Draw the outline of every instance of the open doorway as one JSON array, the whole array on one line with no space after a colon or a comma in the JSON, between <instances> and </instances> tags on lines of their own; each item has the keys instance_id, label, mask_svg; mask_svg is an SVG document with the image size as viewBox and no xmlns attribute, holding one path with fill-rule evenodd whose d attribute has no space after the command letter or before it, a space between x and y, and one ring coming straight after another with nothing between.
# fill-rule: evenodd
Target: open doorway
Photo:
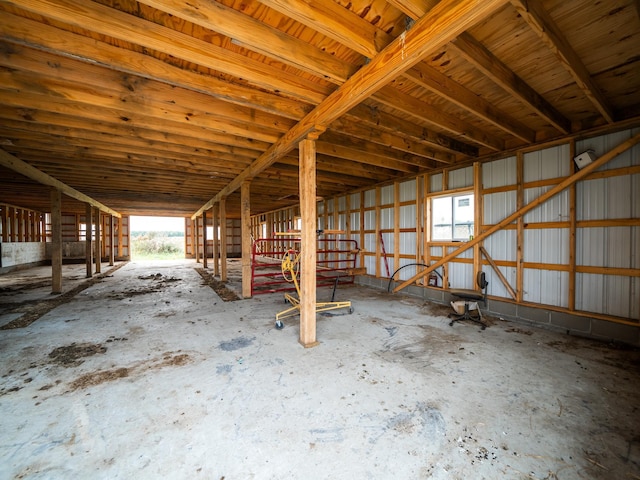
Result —
<instances>
[{"instance_id":1,"label":"open doorway","mask_svg":"<svg viewBox=\"0 0 640 480\"><path fill-rule=\"evenodd\" d=\"M131 244L131 260L173 260L185 258L185 220L181 217L160 217L130 216Z\"/></svg>"}]
</instances>

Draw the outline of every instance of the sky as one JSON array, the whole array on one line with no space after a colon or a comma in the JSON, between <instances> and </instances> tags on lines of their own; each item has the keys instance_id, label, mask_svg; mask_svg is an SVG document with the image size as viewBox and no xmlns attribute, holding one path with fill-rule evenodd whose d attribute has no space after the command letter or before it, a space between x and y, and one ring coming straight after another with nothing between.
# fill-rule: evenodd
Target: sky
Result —
<instances>
[{"instance_id":1,"label":"sky","mask_svg":"<svg viewBox=\"0 0 640 480\"><path fill-rule=\"evenodd\" d=\"M130 219L130 231L184 231L184 223L185 221L183 217L153 217L131 216Z\"/></svg>"}]
</instances>

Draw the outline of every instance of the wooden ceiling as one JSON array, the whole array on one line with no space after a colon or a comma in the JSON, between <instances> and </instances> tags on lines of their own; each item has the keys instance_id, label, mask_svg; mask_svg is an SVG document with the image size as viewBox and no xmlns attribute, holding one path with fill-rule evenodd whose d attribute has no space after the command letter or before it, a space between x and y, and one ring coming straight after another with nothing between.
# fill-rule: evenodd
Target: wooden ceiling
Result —
<instances>
[{"instance_id":1,"label":"wooden ceiling","mask_svg":"<svg viewBox=\"0 0 640 480\"><path fill-rule=\"evenodd\" d=\"M323 132L317 142L317 193L324 197L500 154L509 150L605 126L640 123L640 3L636 0L320 0L190 0L0 0L0 148L26 163L125 215L192 215L211 200L227 197L228 216L239 214L239 184L250 179L252 214L291 205L298 202L297 142L311 131ZM0 166L0 203L49 212L49 188ZM85 205L66 197L62 209L82 213Z\"/></svg>"}]
</instances>

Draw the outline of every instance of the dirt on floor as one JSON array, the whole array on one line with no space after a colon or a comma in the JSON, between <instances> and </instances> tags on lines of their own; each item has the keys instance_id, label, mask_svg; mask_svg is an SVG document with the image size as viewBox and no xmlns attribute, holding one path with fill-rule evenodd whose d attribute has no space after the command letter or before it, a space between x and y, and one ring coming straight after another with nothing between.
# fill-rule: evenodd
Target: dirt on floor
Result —
<instances>
[{"instance_id":1,"label":"dirt on floor","mask_svg":"<svg viewBox=\"0 0 640 480\"><path fill-rule=\"evenodd\" d=\"M102 275L94 276L81 284L70 290L53 298L37 301L29 301L13 304L6 310L2 313L24 313L22 316L0 327L0 330L4 330L18 328L23 328L28 326L53 309L67 302L81 292L95 284L101 282L105 277L112 276L113 273L125 264L121 263L110 269ZM51 280L32 283L30 288L35 288L48 285L51 285Z\"/></svg>"},{"instance_id":2,"label":"dirt on floor","mask_svg":"<svg viewBox=\"0 0 640 480\"><path fill-rule=\"evenodd\" d=\"M233 291L228 288L225 283L216 279L212 274L201 268L197 268L195 269L204 280L204 284L210 286L223 301L233 301L240 300L240 297Z\"/></svg>"}]
</instances>

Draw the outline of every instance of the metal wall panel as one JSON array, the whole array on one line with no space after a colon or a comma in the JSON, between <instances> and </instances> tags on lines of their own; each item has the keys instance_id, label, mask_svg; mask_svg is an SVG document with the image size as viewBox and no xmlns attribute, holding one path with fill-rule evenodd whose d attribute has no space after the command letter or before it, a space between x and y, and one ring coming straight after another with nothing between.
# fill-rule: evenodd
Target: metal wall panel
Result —
<instances>
[{"instance_id":1,"label":"metal wall panel","mask_svg":"<svg viewBox=\"0 0 640 480\"><path fill-rule=\"evenodd\" d=\"M390 278L392 274L393 274L395 270L394 265L394 261L393 257L389 257L386 259L386 263L385 264L385 260L382 256L380 259L380 267L381 277L386 278ZM388 271L387 273L387 269L388 267Z\"/></svg>"},{"instance_id":2,"label":"metal wall panel","mask_svg":"<svg viewBox=\"0 0 640 480\"><path fill-rule=\"evenodd\" d=\"M416 179L400 183L400 201L403 202L408 201L412 201L416 199Z\"/></svg>"},{"instance_id":3,"label":"metal wall panel","mask_svg":"<svg viewBox=\"0 0 640 480\"><path fill-rule=\"evenodd\" d=\"M516 230L499 230L484 241L484 246L487 251L493 260L516 261L516 246L517 234Z\"/></svg>"},{"instance_id":4,"label":"metal wall panel","mask_svg":"<svg viewBox=\"0 0 640 480\"><path fill-rule=\"evenodd\" d=\"M554 229L533 229L524 231L523 250L523 260L526 262L560 264L567 265L569 262L569 229Z\"/></svg>"},{"instance_id":5,"label":"metal wall panel","mask_svg":"<svg viewBox=\"0 0 640 480\"><path fill-rule=\"evenodd\" d=\"M381 208L380 211L380 229L392 229L394 226L394 208ZM375 224L374 224L372 228L375 228Z\"/></svg>"},{"instance_id":6,"label":"metal wall panel","mask_svg":"<svg viewBox=\"0 0 640 480\"><path fill-rule=\"evenodd\" d=\"M517 181L517 168L516 157L509 157L504 159L489 162L482 164L482 176L483 188L487 189L511 185L515 185Z\"/></svg>"},{"instance_id":7,"label":"metal wall panel","mask_svg":"<svg viewBox=\"0 0 640 480\"><path fill-rule=\"evenodd\" d=\"M469 187L473 186L473 167L466 167L459 169L450 171L448 179L448 188L453 189L458 188Z\"/></svg>"},{"instance_id":8,"label":"metal wall panel","mask_svg":"<svg viewBox=\"0 0 640 480\"><path fill-rule=\"evenodd\" d=\"M640 227L596 227L578 229L576 235L576 265L621 268L640 268L640 260L638 256L640 248L638 244L638 233Z\"/></svg>"},{"instance_id":9,"label":"metal wall panel","mask_svg":"<svg viewBox=\"0 0 640 480\"><path fill-rule=\"evenodd\" d=\"M569 221L569 195L567 190L564 190L524 215L524 223L531 223L548 222ZM524 194L524 201L526 205L530 203L552 188L553 187L539 187L535 188L525 189Z\"/></svg>"},{"instance_id":10,"label":"metal wall panel","mask_svg":"<svg viewBox=\"0 0 640 480\"><path fill-rule=\"evenodd\" d=\"M338 198L338 205L339 211L345 211L347 208L347 198L346 196L342 196Z\"/></svg>"},{"instance_id":11,"label":"metal wall panel","mask_svg":"<svg viewBox=\"0 0 640 480\"><path fill-rule=\"evenodd\" d=\"M588 139L581 140L576 142L576 155L588 150L593 150L597 157L601 156L623 142L640 132L640 128L630 130L626 130ZM597 170L600 171L626 167L632 165L640 165L640 145L636 145L631 149L627 150Z\"/></svg>"},{"instance_id":12,"label":"metal wall panel","mask_svg":"<svg viewBox=\"0 0 640 480\"><path fill-rule=\"evenodd\" d=\"M376 271L375 262L375 256L365 256L364 259L364 266L366 270L367 275L370 275L375 276Z\"/></svg>"},{"instance_id":13,"label":"metal wall panel","mask_svg":"<svg viewBox=\"0 0 640 480\"><path fill-rule=\"evenodd\" d=\"M353 194L349 195L349 199L350 207L351 210L359 209L360 207L360 193L355 193L357 194Z\"/></svg>"},{"instance_id":14,"label":"metal wall panel","mask_svg":"<svg viewBox=\"0 0 640 480\"><path fill-rule=\"evenodd\" d=\"M485 271L486 279L489 283L487 289L487 294L493 296L508 298L512 298L508 291L491 266L484 266L483 270ZM506 279L511 287L515 290L516 288L516 269L512 267L504 267L500 266L499 269Z\"/></svg>"},{"instance_id":15,"label":"metal wall panel","mask_svg":"<svg viewBox=\"0 0 640 480\"><path fill-rule=\"evenodd\" d=\"M570 174L570 151L569 144L565 144L541 150L524 154L524 181L527 182L562 177Z\"/></svg>"},{"instance_id":16,"label":"metal wall panel","mask_svg":"<svg viewBox=\"0 0 640 480\"><path fill-rule=\"evenodd\" d=\"M442 184L443 178L442 174L434 174L436 175L431 175L429 179L429 192L438 192L442 191Z\"/></svg>"},{"instance_id":17,"label":"metal wall panel","mask_svg":"<svg viewBox=\"0 0 640 480\"><path fill-rule=\"evenodd\" d=\"M484 201L483 209L484 213L484 224L489 224L489 225L498 223L516 211L517 199L517 191L509 191L485 195L483 199Z\"/></svg>"},{"instance_id":18,"label":"metal wall panel","mask_svg":"<svg viewBox=\"0 0 640 480\"><path fill-rule=\"evenodd\" d=\"M359 211L358 211L350 213L350 217L351 229L353 231L359 231L360 229L360 216Z\"/></svg>"},{"instance_id":19,"label":"metal wall panel","mask_svg":"<svg viewBox=\"0 0 640 480\"><path fill-rule=\"evenodd\" d=\"M524 269L523 275L524 291L523 299L525 301L555 306L568 307L568 272L528 269Z\"/></svg>"},{"instance_id":20,"label":"metal wall panel","mask_svg":"<svg viewBox=\"0 0 640 480\"><path fill-rule=\"evenodd\" d=\"M400 253L406 255L416 255L416 234L412 232L400 232Z\"/></svg>"},{"instance_id":21,"label":"metal wall panel","mask_svg":"<svg viewBox=\"0 0 640 480\"><path fill-rule=\"evenodd\" d=\"M416 205L414 204L412 205L406 205L400 207L400 215L399 224L400 228L415 228L416 222Z\"/></svg>"},{"instance_id":22,"label":"metal wall panel","mask_svg":"<svg viewBox=\"0 0 640 480\"><path fill-rule=\"evenodd\" d=\"M394 185L387 185L389 186L385 186L380 189L380 197L381 205L386 205L393 204L394 202Z\"/></svg>"},{"instance_id":23,"label":"metal wall panel","mask_svg":"<svg viewBox=\"0 0 640 480\"><path fill-rule=\"evenodd\" d=\"M375 190L368 190L364 192L364 207L366 208L375 206L375 199L376 195L375 194Z\"/></svg>"},{"instance_id":24,"label":"metal wall panel","mask_svg":"<svg viewBox=\"0 0 640 480\"><path fill-rule=\"evenodd\" d=\"M395 247L394 237L393 232L388 232L390 233L382 233L382 238L384 242L384 251L388 254L389 254L393 255ZM381 246L381 251L382 249L382 244Z\"/></svg>"},{"instance_id":25,"label":"metal wall panel","mask_svg":"<svg viewBox=\"0 0 640 480\"><path fill-rule=\"evenodd\" d=\"M376 212L375 210L364 211L364 223L365 221L364 227L363 225L364 230L374 230L376 226L375 218Z\"/></svg>"},{"instance_id":26,"label":"metal wall panel","mask_svg":"<svg viewBox=\"0 0 640 480\"><path fill-rule=\"evenodd\" d=\"M451 288L470 289L475 288L475 279L473 273L473 265L464 263L449 263L448 272L449 281Z\"/></svg>"}]
</instances>

